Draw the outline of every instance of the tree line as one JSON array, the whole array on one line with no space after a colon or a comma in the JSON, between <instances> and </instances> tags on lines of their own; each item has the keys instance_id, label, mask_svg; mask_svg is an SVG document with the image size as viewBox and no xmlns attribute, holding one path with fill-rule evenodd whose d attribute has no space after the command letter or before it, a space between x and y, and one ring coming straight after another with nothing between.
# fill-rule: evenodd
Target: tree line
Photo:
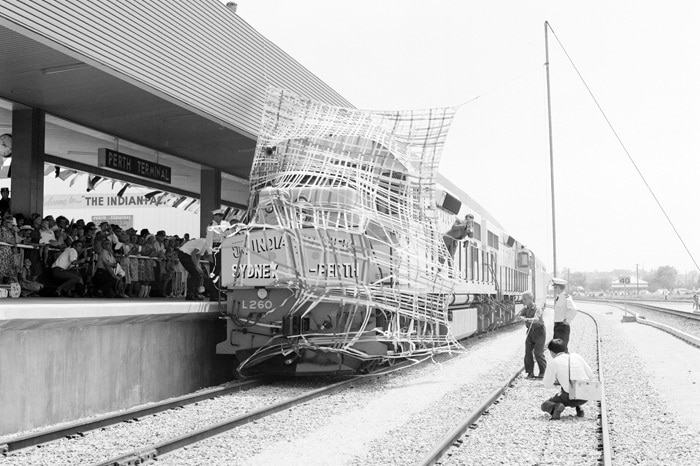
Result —
<instances>
[{"instance_id":1,"label":"tree line","mask_svg":"<svg viewBox=\"0 0 700 466\"><path fill-rule=\"evenodd\" d=\"M700 274L696 271L680 274L675 267L668 265L649 270L639 270L639 279L648 282L648 291L652 292L662 289L671 290L679 288L694 289L700 288ZM611 283L622 276L631 277L632 284L636 283L636 270L620 269L603 272L588 272L574 271L564 268L559 277L569 280L570 288L581 286L588 292L606 292L611 290Z\"/></svg>"}]
</instances>

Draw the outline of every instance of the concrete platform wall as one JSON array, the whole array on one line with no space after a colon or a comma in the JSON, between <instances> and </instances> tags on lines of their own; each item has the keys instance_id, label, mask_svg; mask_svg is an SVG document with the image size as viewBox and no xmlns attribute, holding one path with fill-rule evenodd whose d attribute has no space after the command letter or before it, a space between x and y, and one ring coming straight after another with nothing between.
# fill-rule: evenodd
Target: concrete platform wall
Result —
<instances>
[{"instance_id":1,"label":"concrete platform wall","mask_svg":"<svg viewBox=\"0 0 700 466\"><path fill-rule=\"evenodd\" d=\"M226 381L231 375L225 364L215 353L215 343L225 338L225 324L214 315L199 315L196 320L182 320L180 316L160 315L157 319L138 322L124 322L82 325L79 320L68 323L54 322L46 325L0 330L0 436L96 414L118 410L183 394Z\"/></svg>"}]
</instances>

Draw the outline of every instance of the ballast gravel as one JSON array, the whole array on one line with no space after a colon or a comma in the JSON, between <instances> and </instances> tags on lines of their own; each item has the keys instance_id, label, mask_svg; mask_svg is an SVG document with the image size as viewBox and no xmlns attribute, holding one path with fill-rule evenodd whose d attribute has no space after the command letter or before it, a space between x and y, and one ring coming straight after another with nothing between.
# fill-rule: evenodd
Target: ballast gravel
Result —
<instances>
[{"instance_id":1,"label":"ballast gravel","mask_svg":"<svg viewBox=\"0 0 700 466\"><path fill-rule=\"evenodd\" d=\"M658 378L676 378L680 370L700 370L699 368L679 361L674 365L657 364L662 357L678 358L680 354L669 354L671 343L679 342L663 331L644 332L645 341L639 341L640 333L636 323L620 323L622 313L612 307L585 303L582 308L595 313L600 323L603 341L604 368L614 464L693 466L700 464L700 431L680 417L674 407L679 404L685 407L688 416L700 417L697 403L686 404L681 400L674 399L677 395L667 390L658 382ZM688 388L684 397L695 400L700 393L700 389ZM641 344L648 349L642 353L639 348ZM652 373L650 368L667 373ZM700 351L693 347L687 347L695 351ZM654 359L653 363L644 359Z\"/></svg>"},{"instance_id":2,"label":"ballast gravel","mask_svg":"<svg viewBox=\"0 0 700 466\"><path fill-rule=\"evenodd\" d=\"M296 379L267 386L262 386L220 397L201 401L197 403L151 415L129 422L120 423L100 429L86 432L81 436L70 439L63 439L48 443L42 446L20 450L5 457L0 456L0 466L11 465L23 466L32 465L66 465L89 464L109 459L134 449L147 446L203 427L258 408L300 395L308 391L325 385L327 381Z\"/></svg>"},{"instance_id":3,"label":"ballast gravel","mask_svg":"<svg viewBox=\"0 0 700 466\"><path fill-rule=\"evenodd\" d=\"M589 402L584 405L585 418L576 418L574 408L567 408L559 421L550 421L550 415L540 410L540 404L559 390L544 387L541 381L525 379L521 377L514 384L477 422L442 458L439 464L448 465L587 465L596 464L601 455L598 449L598 430L599 402ZM579 314L573 322L569 346L570 351L578 353L589 362L592 369L597 373L597 357L594 322L587 315Z\"/></svg>"},{"instance_id":4,"label":"ballast gravel","mask_svg":"<svg viewBox=\"0 0 700 466\"><path fill-rule=\"evenodd\" d=\"M636 312L640 315L648 319L677 329L694 336L700 338L700 320L691 319L671 314L630 305L630 309Z\"/></svg>"},{"instance_id":5,"label":"ballast gravel","mask_svg":"<svg viewBox=\"0 0 700 466\"><path fill-rule=\"evenodd\" d=\"M412 464L449 428L474 407L522 364L523 328L512 328L467 343L465 353L451 358L439 358L440 364L426 364L385 377L367 380L353 388L274 415L160 458L158 464L169 465L215 464L265 465Z\"/></svg>"}]
</instances>

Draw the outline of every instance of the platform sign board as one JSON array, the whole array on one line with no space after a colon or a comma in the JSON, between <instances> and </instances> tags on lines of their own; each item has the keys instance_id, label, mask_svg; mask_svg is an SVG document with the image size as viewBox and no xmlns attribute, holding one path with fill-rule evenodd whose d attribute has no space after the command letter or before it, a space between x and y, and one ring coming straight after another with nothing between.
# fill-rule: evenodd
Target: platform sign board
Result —
<instances>
[{"instance_id":1,"label":"platform sign board","mask_svg":"<svg viewBox=\"0 0 700 466\"><path fill-rule=\"evenodd\" d=\"M623 276L619 277L619 283L625 285L629 285L631 282L631 277L627 276Z\"/></svg>"},{"instance_id":2,"label":"platform sign board","mask_svg":"<svg viewBox=\"0 0 700 466\"><path fill-rule=\"evenodd\" d=\"M98 166L135 175L164 183L171 184L171 167L162 165L110 149L106 148L98 148Z\"/></svg>"},{"instance_id":3,"label":"platform sign board","mask_svg":"<svg viewBox=\"0 0 700 466\"><path fill-rule=\"evenodd\" d=\"M91 221L95 223L98 227L102 222L107 222L111 225L117 225L124 230L128 229L133 227L133 215L101 215L95 216L93 215Z\"/></svg>"}]
</instances>

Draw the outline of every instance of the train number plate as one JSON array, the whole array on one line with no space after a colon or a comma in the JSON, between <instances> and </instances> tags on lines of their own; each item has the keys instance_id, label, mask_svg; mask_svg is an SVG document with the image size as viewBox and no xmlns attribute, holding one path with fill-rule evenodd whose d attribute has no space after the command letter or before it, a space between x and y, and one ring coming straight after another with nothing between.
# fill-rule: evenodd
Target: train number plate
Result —
<instances>
[{"instance_id":1,"label":"train number plate","mask_svg":"<svg viewBox=\"0 0 700 466\"><path fill-rule=\"evenodd\" d=\"M273 309L273 302L269 299L262 299L264 300L256 299L251 299L247 300L239 300L238 302L241 310L250 311L268 311Z\"/></svg>"}]
</instances>

